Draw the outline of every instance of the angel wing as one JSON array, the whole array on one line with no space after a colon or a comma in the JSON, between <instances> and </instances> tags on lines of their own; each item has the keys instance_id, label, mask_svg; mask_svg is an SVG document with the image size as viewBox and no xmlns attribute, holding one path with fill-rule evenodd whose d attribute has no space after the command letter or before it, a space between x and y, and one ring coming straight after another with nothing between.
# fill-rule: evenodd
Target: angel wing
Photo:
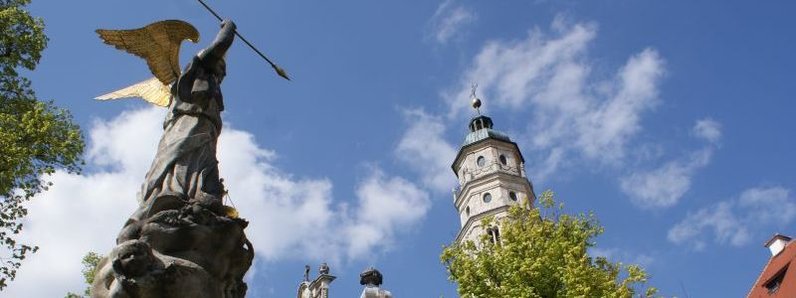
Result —
<instances>
[{"instance_id":1,"label":"angel wing","mask_svg":"<svg viewBox=\"0 0 796 298\"><path fill-rule=\"evenodd\" d=\"M179 55L180 45L183 40L190 40L196 44L199 39L199 34L196 28L186 22L178 20L166 20L153 23L141 28L129 30L110 30L100 29L96 30L100 37L105 43L145 59L151 72L163 85L167 86L175 81L180 75Z\"/></svg>"},{"instance_id":2,"label":"angel wing","mask_svg":"<svg viewBox=\"0 0 796 298\"><path fill-rule=\"evenodd\" d=\"M95 99L102 100L106 100L126 98L134 98L139 97L153 104L165 107L169 105L171 100L171 94L168 86L164 85L158 78L153 77L149 79L119 90L96 97Z\"/></svg>"}]
</instances>

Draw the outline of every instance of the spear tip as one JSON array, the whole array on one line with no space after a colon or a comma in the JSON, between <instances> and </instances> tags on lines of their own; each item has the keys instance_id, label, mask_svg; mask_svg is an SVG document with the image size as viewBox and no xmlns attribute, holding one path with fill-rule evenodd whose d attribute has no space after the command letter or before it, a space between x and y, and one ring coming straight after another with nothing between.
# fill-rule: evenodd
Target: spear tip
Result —
<instances>
[{"instance_id":1,"label":"spear tip","mask_svg":"<svg viewBox=\"0 0 796 298\"><path fill-rule=\"evenodd\" d=\"M284 69L280 68L282 67L275 66L274 68L278 75L284 78L289 81L291 80L288 76Z\"/></svg>"}]
</instances>

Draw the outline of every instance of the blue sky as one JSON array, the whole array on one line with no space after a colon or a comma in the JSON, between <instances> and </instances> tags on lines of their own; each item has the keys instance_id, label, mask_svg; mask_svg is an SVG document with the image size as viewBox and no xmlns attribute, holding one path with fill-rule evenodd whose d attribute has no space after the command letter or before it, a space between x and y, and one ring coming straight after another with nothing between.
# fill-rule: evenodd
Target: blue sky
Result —
<instances>
[{"instance_id":1,"label":"blue sky","mask_svg":"<svg viewBox=\"0 0 796 298\"><path fill-rule=\"evenodd\" d=\"M221 174L228 182L233 201L252 224L248 231L259 256L251 273L249 297L288 297L294 294L305 264L329 263L338 280L332 284L332 296L347 297L359 295L358 273L368 266L376 266L385 274L385 287L399 297L456 297L455 290L438 259L442 246L452 241L460 225L452 204L450 189L456 185L450 164L466 132L466 124L473 111L467 108L470 82L478 82L485 113L520 145L536 192L552 188L571 212L595 211L606 229L592 252L618 261L642 263L652 275L651 283L665 296L736 297L745 295L770 254L760 245L774 233L794 234L796 163L794 83L796 7L785 1L614 1L317 1L210 1L211 5L238 24L239 31L288 71L294 81L284 82L239 41L228 54L228 75L224 83L226 125L220 146ZM71 110L89 141L86 172L81 178L57 172L52 178L57 185L31 203L25 238L43 248L26 263L8 290L11 296L51 297L81 290L80 258L88 249L107 253L119 228L135 207L135 195L154 152L164 111L135 100L96 103L92 97L151 77L143 61L102 44L93 31L98 28L136 28L160 19L183 19L195 25L203 36L198 44L183 44L182 63L213 38L219 25L196 1L36 1L30 6L32 13L45 19L50 43L38 69L30 74L39 97Z\"/></svg>"}]
</instances>

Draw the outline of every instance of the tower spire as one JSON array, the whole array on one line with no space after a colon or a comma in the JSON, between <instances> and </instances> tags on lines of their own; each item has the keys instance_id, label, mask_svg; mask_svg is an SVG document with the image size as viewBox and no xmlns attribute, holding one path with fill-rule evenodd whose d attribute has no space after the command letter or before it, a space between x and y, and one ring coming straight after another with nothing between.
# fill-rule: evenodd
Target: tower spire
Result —
<instances>
[{"instance_id":1,"label":"tower spire","mask_svg":"<svg viewBox=\"0 0 796 298\"><path fill-rule=\"evenodd\" d=\"M506 135L494 129L492 119L479 112L482 102L476 95L478 85L474 82L471 86L471 96L472 106L478 114L469 121L469 131L451 167L458 179L459 185L453 192L454 202L462 224L455 242L475 241L482 235L487 234L494 243L500 243L500 220L507 217L510 206L533 202L535 197L532 184L527 178L524 169L524 160L518 146ZM482 219L490 216L496 218L496 222L488 226L482 226Z\"/></svg>"},{"instance_id":2,"label":"tower spire","mask_svg":"<svg viewBox=\"0 0 796 298\"><path fill-rule=\"evenodd\" d=\"M477 113L479 116L481 115L480 110L481 105L481 101L476 95L476 93L478 85L477 83L472 83L471 86L471 99L472 103L471 103L473 108L476 109Z\"/></svg>"},{"instance_id":3,"label":"tower spire","mask_svg":"<svg viewBox=\"0 0 796 298\"><path fill-rule=\"evenodd\" d=\"M471 103L472 107L476 110L477 114L474 118L471 119L469 126L471 132L478 131L484 129L492 129L492 119L480 113L480 108L483 102L477 97L476 92L478 87L478 83L472 83L471 88Z\"/></svg>"}]
</instances>

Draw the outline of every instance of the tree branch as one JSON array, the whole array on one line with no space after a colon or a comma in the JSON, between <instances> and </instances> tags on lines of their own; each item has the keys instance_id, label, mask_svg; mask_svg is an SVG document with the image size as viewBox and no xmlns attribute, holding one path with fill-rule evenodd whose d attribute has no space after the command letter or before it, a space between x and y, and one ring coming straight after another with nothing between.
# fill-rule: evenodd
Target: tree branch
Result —
<instances>
[{"instance_id":1,"label":"tree branch","mask_svg":"<svg viewBox=\"0 0 796 298\"><path fill-rule=\"evenodd\" d=\"M0 87L0 92L4 92L16 94L15 95L20 98L24 98L23 94L18 90L14 90ZM2 57L1 54L0 57Z\"/></svg>"}]
</instances>

